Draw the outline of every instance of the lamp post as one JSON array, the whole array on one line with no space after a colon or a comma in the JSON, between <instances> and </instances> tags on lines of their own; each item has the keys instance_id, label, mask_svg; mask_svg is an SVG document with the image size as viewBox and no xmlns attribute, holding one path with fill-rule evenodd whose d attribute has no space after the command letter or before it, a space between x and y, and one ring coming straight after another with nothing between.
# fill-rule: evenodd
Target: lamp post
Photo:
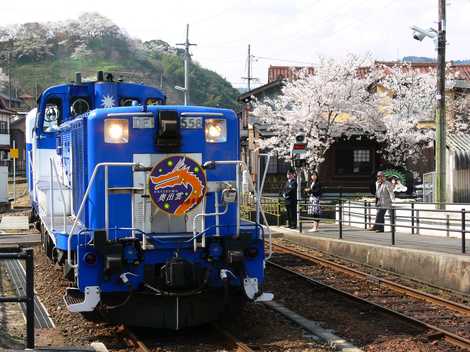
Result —
<instances>
[{"instance_id":1,"label":"lamp post","mask_svg":"<svg viewBox=\"0 0 470 352\"><path fill-rule=\"evenodd\" d=\"M436 140L435 147L435 179L434 194L435 200L441 209L445 207L446 197L446 120L445 97L445 72L446 24L446 11L445 0L438 0L438 31L431 28L427 30L414 26L410 27L414 30L413 38L420 41L427 37L434 39L436 45L437 55L437 86L436 95L437 105L435 121L435 136Z\"/></svg>"}]
</instances>

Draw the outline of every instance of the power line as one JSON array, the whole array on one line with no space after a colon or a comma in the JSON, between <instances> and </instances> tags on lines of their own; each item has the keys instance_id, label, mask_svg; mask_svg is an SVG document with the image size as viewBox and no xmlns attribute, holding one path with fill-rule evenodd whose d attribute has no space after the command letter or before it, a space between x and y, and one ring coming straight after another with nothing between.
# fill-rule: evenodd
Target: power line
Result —
<instances>
[{"instance_id":1,"label":"power line","mask_svg":"<svg viewBox=\"0 0 470 352\"><path fill-rule=\"evenodd\" d=\"M256 59L267 60L278 61L282 62L293 63L309 65L313 65L313 62L300 61L296 60L284 59L270 57L254 56Z\"/></svg>"}]
</instances>

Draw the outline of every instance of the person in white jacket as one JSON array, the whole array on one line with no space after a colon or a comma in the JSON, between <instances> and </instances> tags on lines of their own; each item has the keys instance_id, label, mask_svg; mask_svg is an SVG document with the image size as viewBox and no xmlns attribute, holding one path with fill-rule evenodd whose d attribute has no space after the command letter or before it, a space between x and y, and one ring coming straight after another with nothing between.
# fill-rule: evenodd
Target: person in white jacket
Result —
<instances>
[{"instance_id":1,"label":"person in white jacket","mask_svg":"<svg viewBox=\"0 0 470 352\"><path fill-rule=\"evenodd\" d=\"M373 226L368 229L370 231L380 232L384 232L384 227L385 215L387 211L392 207L392 202L394 201L395 197L392 183L386 180L383 171L379 171L377 174L376 191L376 206L377 210L375 222Z\"/></svg>"}]
</instances>

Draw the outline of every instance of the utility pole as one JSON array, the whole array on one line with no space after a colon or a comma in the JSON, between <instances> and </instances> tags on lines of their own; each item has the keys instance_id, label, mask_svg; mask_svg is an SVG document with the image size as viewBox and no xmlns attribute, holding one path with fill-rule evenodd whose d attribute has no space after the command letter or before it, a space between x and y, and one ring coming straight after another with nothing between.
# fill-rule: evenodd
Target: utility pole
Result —
<instances>
[{"instance_id":1,"label":"utility pole","mask_svg":"<svg viewBox=\"0 0 470 352\"><path fill-rule=\"evenodd\" d=\"M441 209L445 207L446 197L446 120L445 97L445 69L446 63L445 59L446 41L446 0L438 0L438 15L439 19L438 23L437 54L437 103L436 126L436 139L435 166L436 170L435 175L436 179L435 180L436 189L435 193L436 201L439 205Z\"/></svg>"},{"instance_id":2,"label":"utility pole","mask_svg":"<svg viewBox=\"0 0 470 352\"><path fill-rule=\"evenodd\" d=\"M198 44L189 43L189 24L187 24L186 31L186 39L185 43L180 43L175 45L180 46L184 46L185 48L184 63L184 87L182 87L176 86L175 88L184 92L184 105L188 105L190 101L189 82L189 67L190 55L189 50L190 46L194 46Z\"/></svg>"},{"instance_id":3,"label":"utility pole","mask_svg":"<svg viewBox=\"0 0 470 352\"><path fill-rule=\"evenodd\" d=\"M11 72L11 51L12 50L8 51L8 76L9 94L9 108L13 107L12 106L12 89Z\"/></svg>"},{"instance_id":4,"label":"utility pole","mask_svg":"<svg viewBox=\"0 0 470 352\"><path fill-rule=\"evenodd\" d=\"M251 66L251 60L253 56L251 54L251 46L249 43L248 47L248 51L247 70L247 77L243 77L241 78L247 80L247 83L248 91L251 91L251 81L253 81L257 79L252 77Z\"/></svg>"},{"instance_id":5,"label":"utility pole","mask_svg":"<svg viewBox=\"0 0 470 352\"><path fill-rule=\"evenodd\" d=\"M248 64L247 73L248 73L247 77L248 87L248 91L252 90L251 89L251 54L251 45L248 45Z\"/></svg>"}]
</instances>

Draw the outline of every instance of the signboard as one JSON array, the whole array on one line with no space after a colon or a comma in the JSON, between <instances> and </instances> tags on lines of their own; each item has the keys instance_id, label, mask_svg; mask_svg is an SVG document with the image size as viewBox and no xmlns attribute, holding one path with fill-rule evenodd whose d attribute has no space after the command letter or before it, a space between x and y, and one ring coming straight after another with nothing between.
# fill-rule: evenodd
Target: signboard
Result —
<instances>
[{"instance_id":1,"label":"signboard","mask_svg":"<svg viewBox=\"0 0 470 352\"><path fill-rule=\"evenodd\" d=\"M18 149L19 148L10 148L9 155L10 153L10 158L14 159L18 159L19 154Z\"/></svg>"},{"instance_id":2,"label":"signboard","mask_svg":"<svg viewBox=\"0 0 470 352\"><path fill-rule=\"evenodd\" d=\"M195 208L202 200L205 194L207 186L207 180L204 169L197 162L192 159L182 155L177 155L166 158L157 163L152 170L149 176L149 190L152 201L157 207L171 215L180 216L185 214Z\"/></svg>"}]
</instances>

